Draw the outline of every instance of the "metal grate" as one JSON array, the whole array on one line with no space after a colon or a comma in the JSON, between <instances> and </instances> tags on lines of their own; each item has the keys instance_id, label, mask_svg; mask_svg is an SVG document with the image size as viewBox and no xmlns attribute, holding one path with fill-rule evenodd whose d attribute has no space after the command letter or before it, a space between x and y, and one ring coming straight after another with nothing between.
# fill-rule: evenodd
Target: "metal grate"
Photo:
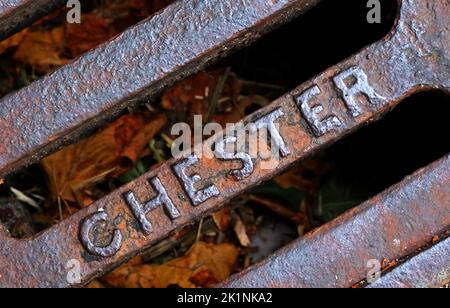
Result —
<instances>
[{"instance_id":1,"label":"metal grate","mask_svg":"<svg viewBox=\"0 0 450 308\"><path fill-rule=\"evenodd\" d=\"M53 10L66 4L67 0L4 0L0 2L0 39L4 39L27 26L38 19L44 16Z\"/></svg>"},{"instance_id":2,"label":"metal grate","mask_svg":"<svg viewBox=\"0 0 450 308\"><path fill-rule=\"evenodd\" d=\"M268 128L280 151L280 159L276 172L262 168L259 160L235 178L219 176L230 173L230 165L219 160L195 157L172 160L31 239L19 240L0 234L0 287L70 287L64 269L70 259L82 260L82 285L110 270L184 226L220 208L230 199L280 172L309 155L383 116L408 96L419 91L439 89L446 92L450 90L449 3L445 0L403 0L395 29L390 35L293 90L242 121ZM182 0L50 75L0 100L0 128L2 140L0 147L0 172L3 176L35 161L99 125L127 107L201 68L237 47L249 44L278 24L284 23L315 5L319 0L248 1ZM351 287L365 280L367 257L394 260L412 255L449 230L450 220L448 213L450 202L449 177L450 157L446 157L338 219L273 255L266 261L233 278L222 286L272 286L315 287L328 286ZM449 281L448 240L444 239L385 275L374 286L442 286ZM107 220L114 228L110 242L101 244L95 242L96 223ZM29 1L13 1L18 10L0 5L0 21L19 14ZM40 1L43 6L50 8L59 1ZM324 261L332 249L337 254L333 260ZM130 228L137 223L141 228Z\"/></svg>"}]
</instances>

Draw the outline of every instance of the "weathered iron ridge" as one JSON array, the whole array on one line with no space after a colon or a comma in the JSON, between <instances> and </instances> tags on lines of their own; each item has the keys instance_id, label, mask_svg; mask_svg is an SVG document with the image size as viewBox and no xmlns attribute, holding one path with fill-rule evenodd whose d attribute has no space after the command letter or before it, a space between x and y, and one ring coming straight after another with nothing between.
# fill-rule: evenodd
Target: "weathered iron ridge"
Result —
<instances>
[{"instance_id":1,"label":"weathered iron ridge","mask_svg":"<svg viewBox=\"0 0 450 308\"><path fill-rule=\"evenodd\" d=\"M3 239L0 248L0 286L64 287L81 285L113 268L172 233L222 207L232 198L281 172L296 162L385 114L412 93L429 89L439 89L448 92L450 87L448 11L448 1L421 1L403 0L398 24L390 36L319 75L245 119L242 123L254 123L258 129L268 128L278 150L280 158L258 159L254 162L253 169L240 179L227 177L230 171L241 171L246 162L241 159L227 160L192 156L187 159L174 159L82 210L56 226L28 240ZM143 85L140 78L130 83L137 75L148 81L165 75L175 64L163 55L156 60L160 65L148 74L146 65L140 67L116 64L121 58L109 59L116 52L115 47L132 33L138 34L142 29L135 29L88 55L81 61L39 83L3 100L0 106L5 143L0 152L1 161L5 170L11 167L10 163L28 151L32 152L46 142L48 137L61 138L61 134L53 135L54 129L64 132L75 123L83 123L99 112L117 105L124 93L136 93ZM159 18L173 17L179 23L195 8L232 16L252 16L262 8L267 16L287 10L294 1L279 1L275 9L264 1L256 1L259 6L239 13L222 2L218 7L208 7L216 1L199 2L191 0L169 8ZM438 198L435 205L446 208L444 212L431 213L428 219L424 218L424 232L412 233L402 241L412 246L425 238L417 238L435 232L435 227L428 224L429 220L441 219L437 227L448 227L448 202L442 204ZM57 86L52 83L64 76L69 76L77 70L94 72L95 81L69 86L64 77ZM204 59L206 52L190 46L191 35L179 39L189 50L175 50L191 58ZM81 282L68 282L66 265L72 260L77 260L81 266ZM39 89L45 89L50 105L32 105L26 98ZM39 114L37 106L52 118L41 130L42 118L38 116L30 125L26 124L33 112ZM106 242L96 240L104 237L100 223L107 223L113 231ZM95 60L105 63L106 59L111 62L107 71L95 69L97 64L89 63ZM420 186L408 188L419 205L428 200L414 193ZM170 38L157 36L154 40L177 46ZM5 107L12 107L13 98L23 104L7 113ZM102 89L115 89L105 103ZM386 238L374 237L373 245L384 245ZM395 216L388 216L383 219L392 219L392 228L399 223ZM358 218L346 217L350 224L358 225ZM133 78L116 79L126 73L132 72ZM31 141L25 139L27 132L38 136ZM111 83L112 87L100 87L98 81ZM334 239L348 245L347 236ZM142 48L132 49L140 60ZM336 265L345 264L338 258L329 261ZM248 27L252 28L256 20L250 17ZM82 100L75 99L74 94L83 93ZM262 168L266 163L273 163L274 168ZM353 268L342 266L350 276ZM439 197L448 198L439 190L435 190ZM214 29L209 28L204 34L212 35ZM437 179L431 175L427 183ZM360 277L358 272L349 281ZM132 41L136 47L141 43ZM57 96L63 100L56 103ZM130 87L126 92L124 86Z\"/></svg>"}]
</instances>

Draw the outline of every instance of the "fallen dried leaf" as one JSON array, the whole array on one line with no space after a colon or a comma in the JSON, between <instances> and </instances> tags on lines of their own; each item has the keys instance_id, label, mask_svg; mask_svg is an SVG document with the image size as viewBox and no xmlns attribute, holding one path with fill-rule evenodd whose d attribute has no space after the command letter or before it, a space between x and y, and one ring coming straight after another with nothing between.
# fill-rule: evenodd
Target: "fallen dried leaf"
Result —
<instances>
[{"instance_id":1,"label":"fallen dried leaf","mask_svg":"<svg viewBox=\"0 0 450 308\"><path fill-rule=\"evenodd\" d=\"M191 282L198 286L205 287L212 287L218 283L213 273L209 270L204 270L197 273L190 278Z\"/></svg>"},{"instance_id":2,"label":"fallen dried leaf","mask_svg":"<svg viewBox=\"0 0 450 308\"><path fill-rule=\"evenodd\" d=\"M127 265L123 266L104 278L105 282L114 287L139 288L164 288L172 286L178 286L184 288L207 287L224 280L230 276L236 265L239 253L239 249L231 244L223 244L217 245L198 242L182 257L161 265L143 265L139 266Z\"/></svg>"},{"instance_id":3,"label":"fallen dried leaf","mask_svg":"<svg viewBox=\"0 0 450 308\"><path fill-rule=\"evenodd\" d=\"M235 215L234 220L235 218L234 225L234 230L237 236L240 243L243 247L249 247L251 244L251 242L249 238L247 233L246 228L241 218L237 215Z\"/></svg>"},{"instance_id":4,"label":"fallen dried leaf","mask_svg":"<svg viewBox=\"0 0 450 308\"><path fill-rule=\"evenodd\" d=\"M41 29L28 32L26 34L20 42L14 54L14 58L15 60L32 66L36 72L44 74L49 72L56 67L63 65L68 61L61 56L63 50L64 34L64 27L61 26L48 30Z\"/></svg>"},{"instance_id":5,"label":"fallen dried leaf","mask_svg":"<svg viewBox=\"0 0 450 308\"><path fill-rule=\"evenodd\" d=\"M22 41L29 31L29 29L25 29L20 32L17 33L11 37L1 42L0 43L0 54L3 54L7 49L17 47Z\"/></svg>"},{"instance_id":6,"label":"fallen dried leaf","mask_svg":"<svg viewBox=\"0 0 450 308\"><path fill-rule=\"evenodd\" d=\"M93 281L86 286L87 289L102 289L106 287L100 282L97 280L95 280Z\"/></svg>"},{"instance_id":7,"label":"fallen dried leaf","mask_svg":"<svg viewBox=\"0 0 450 308\"><path fill-rule=\"evenodd\" d=\"M127 115L120 118L95 135L65 148L43 160L42 165L48 177L51 196L53 201L60 199L72 202L77 202L82 206L89 204L91 200L84 189L103 180L108 177L115 177L129 170L137 160L150 141L166 123L165 115L152 116L141 113L134 115Z\"/></svg>"},{"instance_id":8,"label":"fallen dried leaf","mask_svg":"<svg viewBox=\"0 0 450 308\"><path fill-rule=\"evenodd\" d=\"M229 208L224 208L217 212L212 215L213 219L214 222L219 230L223 232L227 230L229 228L231 221L231 209Z\"/></svg>"},{"instance_id":9,"label":"fallen dried leaf","mask_svg":"<svg viewBox=\"0 0 450 308\"><path fill-rule=\"evenodd\" d=\"M231 101L228 102L229 106L225 110L222 106L222 111L214 115L213 120L218 123L225 127L229 123L233 124L237 123L243 119L247 114L246 112L249 107L255 104L261 106L270 102L262 97L256 96L241 96L237 98L235 103L231 104L230 105Z\"/></svg>"},{"instance_id":10,"label":"fallen dried leaf","mask_svg":"<svg viewBox=\"0 0 450 308\"><path fill-rule=\"evenodd\" d=\"M287 207L275 201L271 200L265 198L252 195L248 195L248 200L256 203L265 207L275 213L279 216L292 221L297 224L304 225L307 220L306 214L300 212L296 213Z\"/></svg>"},{"instance_id":11,"label":"fallen dried leaf","mask_svg":"<svg viewBox=\"0 0 450 308\"><path fill-rule=\"evenodd\" d=\"M281 175L274 178L275 181L281 188L286 189L294 188L306 192L317 189L319 183L314 179L320 177L324 175L330 171L330 165L327 163L319 159L311 159L304 162L296 168L293 168ZM309 174L309 176L305 176L305 174Z\"/></svg>"},{"instance_id":12,"label":"fallen dried leaf","mask_svg":"<svg viewBox=\"0 0 450 308\"><path fill-rule=\"evenodd\" d=\"M10 187L11 192L15 195L16 199L22 202L27 204L32 207L38 210L42 210L41 209L36 201L31 198L21 191L13 187Z\"/></svg>"},{"instance_id":13,"label":"fallen dried leaf","mask_svg":"<svg viewBox=\"0 0 450 308\"><path fill-rule=\"evenodd\" d=\"M162 100L162 106L167 110L171 110L188 118L194 115L203 115L204 119L208 116L209 104L213 103L218 105L216 109L218 113L225 113L232 112L237 101L241 90L241 83L235 74L230 74L226 80L221 92L216 102L210 101L219 80L224 74L224 70L219 70L209 73L205 72L201 72L191 78L185 80L172 88L163 95Z\"/></svg>"}]
</instances>

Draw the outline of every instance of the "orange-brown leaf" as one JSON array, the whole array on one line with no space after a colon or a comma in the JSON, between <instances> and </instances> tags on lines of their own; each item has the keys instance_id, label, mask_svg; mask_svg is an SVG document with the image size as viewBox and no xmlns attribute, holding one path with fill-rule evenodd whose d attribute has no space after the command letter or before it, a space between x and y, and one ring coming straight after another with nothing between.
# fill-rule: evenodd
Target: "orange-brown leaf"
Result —
<instances>
[{"instance_id":1,"label":"orange-brown leaf","mask_svg":"<svg viewBox=\"0 0 450 308\"><path fill-rule=\"evenodd\" d=\"M60 56L63 50L64 36L64 27L57 27L50 30L43 30L43 29L27 32L26 34L20 42L14 54L14 59L20 62L30 65L39 73L47 73L57 67L65 64L68 60Z\"/></svg>"},{"instance_id":2,"label":"orange-brown leaf","mask_svg":"<svg viewBox=\"0 0 450 308\"><path fill-rule=\"evenodd\" d=\"M305 176L305 174L312 174L317 177L318 176L322 176L330 171L330 165L326 162L319 159L311 159L304 162L300 165L295 168L290 169L289 171L275 178L274 179L281 188L286 189L294 188L303 191L308 192L316 188L317 188L318 183L311 178L311 176Z\"/></svg>"},{"instance_id":3,"label":"orange-brown leaf","mask_svg":"<svg viewBox=\"0 0 450 308\"><path fill-rule=\"evenodd\" d=\"M73 145L69 146L46 158L41 162L48 176L51 195L53 200L61 199L72 202L78 202L85 206L84 200L90 200L83 193L83 188L88 187L108 177L113 177L121 174L131 168L150 141L161 129L167 123L164 115L150 117L142 114L123 116L98 133Z\"/></svg>"},{"instance_id":4,"label":"orange-brown leaf","mask_svg":"<svg viewBox=\"0 0 450 308\"><path fill-rule=\"evenodd\" d=\"M29 29L25 29L20 32L17 33L11 37L1 42L0 43L0 54L4 53L7 49L11 48L16 47L20 44L29 31Z\"/></svg>"},{"instance_id":5,"label":"orange-brown leaf","mask_svg":"<svg viewBox=\"0 0 450 308\"><path fill-rule=\"evenodd\" d=\"M204 270L197 273L190 278L190 281L196 285L205 288L212 287L218 283L215 276L214 275L210 270Z\"/></svg>"},{"instance_id":6,"label":"orange-brown leaf","mask_svg":"<svg viewBox=\"0 0 450 308\"><path fill-rule=\"evenodd\" d=\"M212 72L201 72L194 76L185 80L179 84L173 87L162 96L162 104L163 108L182 114L187 112L191 115L202 115L206 117L208 112L210 100L220 77L224 75L224 69ZM217 111L220 112L224 110L227 112L233 109L233 105L237 100L241 90L241 83L234 73L229 75L219 98Z\"/></svg>"},{"instance_id":7,"label":"orange-brown leaf","mask_svg":"<svg viewBox=\"0 0 450 308\"><path fill-rule=\"evenodd\" d=\"M165 288L171 286L177 286L185 288L208 287L224 280L230 276L236 265L239 253L239 249L231 244L223 244L217 245L198 242L182 257L168 262L162 265L148 265L134 266L126 265L118 269L103 279L110 285L116 287L139 288Z\"/></svg>"},{"instance_id":8,"label":"orange-brown leaf","mask_svg":"<svg viewBox=\"0 0 450 308\"><path fill-rule=\"evenodd\" d=\"M95 280L93 281L86 286L87 289L102 289L106 287L100 282L97 280Z\"/></svg>"},{"instance_id":9,"label":"orange-brown leaf","mask_svg":"<svg viewBox=\"0 0 450 308\"><path fill-rule=\"evenodd\" d=\"M231 221L231 209L229 208L224 208L219 211L215 213L212 215L213 219L213 220L220 231L225 231L229 228Z\"/></svg>"},{"instance_id":10,"label":"orange-brown leaf","mask_svg":"<svg viewBox=\"0 0 450 308\"><path fill-rule=\"evenodd\" d=\"M243 247L249 247L251 244L251 242L246 230L246 228L241 218L237 215L235 215L234 232L235 230L236 236L237 236L240 243Z\"/></svg>"},{"instance_id":11,"label":"orange-brown leaf","mask_svg":"<svg viewBox=\"0 0 450 308\"><path fill-rule=\"evenodd\" d=\"M213 117L214 121L220 124L224 127L229 123L237 123L243 119L246 115L246 111L248 107L252 106L260 97L248 96L242 96L237 99L235 103L227 108L226 112L221 112L217 114Z\"/></svg>"}]
</instances>

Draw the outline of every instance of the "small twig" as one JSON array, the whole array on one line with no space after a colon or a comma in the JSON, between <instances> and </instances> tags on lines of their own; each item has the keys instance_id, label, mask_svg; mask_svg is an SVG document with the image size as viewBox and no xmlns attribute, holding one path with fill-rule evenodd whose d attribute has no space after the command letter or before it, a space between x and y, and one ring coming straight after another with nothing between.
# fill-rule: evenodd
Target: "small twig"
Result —
<instances>
[{"instance_id":1,"label":"small twig","mask_svg":"<svg viewBox=\"0 0 450 308\"><path fill-rule=\"evenodd\" d=\"M69 205L67 201L64 199L62 199L62 200L66 207L69 213L69 215L72 215L73 214L72 210Z\"/></svg>"},{"instance_id":2,"label":"small twig","mask_svg":"<svg viewBox=\"0 0 450 308\"><path fill-rule=\"evenodd\" d=\"M247 233L244 223L241 218L238 214L234 214L234 220L235 220L233 228L238 239L240 243L243 247L248 247L251 245L251 241Z\"/></svg>"},{"instance_id":3,"label":"small twig","mask_svg":"<svg viewBox=\"0 0 450 308\"><path fill-rule=\"evenodd\" d=\"M98 175L92 177L81 182L81 183L74 187L73 188L74 191L77 191L88 185L97 183L102 181L109 175L114 172L117 168L117 166Z\"/></svg>"},{"instance_id":4,"label":"small twig","mask_svg":"<svg viewBox=\"0 0 450 308\"><path fill-rule=\"evenodd\" d=\"M46 199L46 198L40 195L33 193L30 192L29 195L36 199L40 200L41 201L45 201Z\"/></svg>"},{"instance_id":5,"label":"small twig","mask_svg":"<svg viewBox=\"0 0 450 308\"><path fill-rule=\"evenodd\" d=\"M251 196L248 196L248 200L259 204L263 206L277 214L281 217L291 221L297 224L301 224L305 223L305 218L303 214L297 213L278 203L273 201L262 198L253 195L249 195Z\"/></svg>"},{"instance_id":6,"label":"small twig","mask_svg":"<svg viewBox=\"0 0 450 308\"><path fill-rule=\"evenodd\" d=\"M60 219L61 222L63 220L63 216L61 202L61 198L62 197L58 196L58 207Z\"/></svg>"},{"instance_id":7,"label":"small twig","mask_svg":"<svg viewBox=\"0 0 450 308\"><path fill-rule=\"evenodd\" d=\"M213 94L208 101L209 105L208 108L207 119L207 123L211 122L212 119L216 112L217 108L218 102L223 92L226 82L227 81L231 71L232 70L228 67L225 71L225 73L220 77L214 90Z\"/></svg>"},{"instance_id":8,"label":"small twig","mask_svg":"<svg viewBox=\"0 0 450 308\"><path fill-rule=\"evenodd\" d=\"M142 254L144 262L149 262L158 257L171 250L176 251L179 255L179 246L191 247L195 242L198 234L198 230L191 230L185 235L180 238L177 234L174 235L150 248ZM211 218L207 218L207 219L203 221L202 229L206 231L206 232L216 230L215 224Z\"/></svg>"},{"instance_id":9,"label":"small twig","mask_svg":"<svg viewBox=\"0 0 450 308\"><path fill-rule=\"evenodd\" d=\"M171 149L173 145L174 141L168 136L164 133L162 133L161 136L166 143L168 148Z\"/></svg>"},{"instance_id":10,"label":"small twig","mask_svg":"<svg viewBox=\"0 0 450 308\"><path fill-rule=\"evenodd\" d=\"M149 103L146 103L145 106L147 109L148 110L153 113L157 112L156 111L154 107Z\"/></svg>"},{"instance_id":11,"label":"small twig","mask_svg":"<svg viewBox=\"0 0 450 308\"><path fill-rule=\"evenodd\" d=\"M18 200L29 205L35 209L39 211L41 211L41 209L36 201L31 198L21 191L13 187L10 187L11 192L14 194L17 199Z\"/></svg>"},{"instance_id":12,"label":"small twig","mask_svg":"<svg viewBox=\"0 0 450 308\"><path fill-rule=\"evenodd\" d=\"M200 240L202 227L203 225L203 219L201 219L199 223L198 231L197 233L196 242L199 242Z\"/></svg>"},{"instance_id":13,"label":"small twig","mask_svg":"<svg viewBox=\"0 0 450 308\"><path fill-rule=\"evenodd\" d=\"M286 89L285 87L272 84L265 83L261 82L245 80L240 79L241 83L245 86L254 86L254 87L270 89L274 90L285 91Z\"/></svg>"}]
</instances>

